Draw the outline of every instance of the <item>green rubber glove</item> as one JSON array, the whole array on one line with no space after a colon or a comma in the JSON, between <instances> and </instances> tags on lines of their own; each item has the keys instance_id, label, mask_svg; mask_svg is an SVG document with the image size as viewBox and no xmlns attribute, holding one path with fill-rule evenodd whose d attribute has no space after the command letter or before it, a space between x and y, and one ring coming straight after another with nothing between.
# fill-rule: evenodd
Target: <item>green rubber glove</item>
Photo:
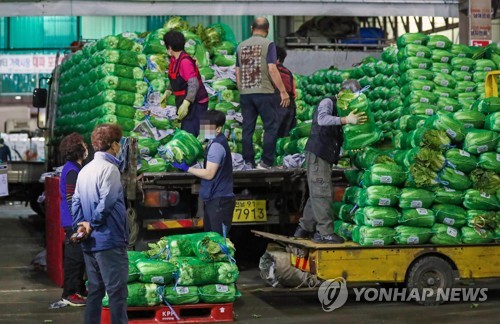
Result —
<instances>
[{"instance_id":1,"label":"green rubber glove","mask_svg":"<svg viewBox=\"0 0 500 324\"><path fill-rule=\"evenodd\" d=\"M187 115L189 111L189 107L191 104L188 100L184 100L180 107L179 107L177 112L178 118L178 120L180 120L184 119Z\"/></svg>"}]
</instances>

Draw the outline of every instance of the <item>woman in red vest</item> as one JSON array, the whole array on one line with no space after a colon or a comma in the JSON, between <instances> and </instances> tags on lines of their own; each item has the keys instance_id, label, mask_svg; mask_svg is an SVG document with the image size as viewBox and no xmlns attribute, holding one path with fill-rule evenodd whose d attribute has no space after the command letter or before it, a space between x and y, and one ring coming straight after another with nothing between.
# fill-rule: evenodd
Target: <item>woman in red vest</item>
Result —
<instances>
[{"instance_id":1,"label":"woman in red vest","mask_svg":"<svg viewBox=\"0 0 500 324\"><path fill-rule=\"evenodd\" d=\"M163 100L172 94L175 95L175 100L178 118L181 122L181 128L197 137L199 134L201 117L207 111L209 98L198 69L195 60L188 55L184 50L185 42L185 37L181 32L173 30L164 35L164 42L167 49L167 53L170 57L170 63L168 73L170 83L165 93Z\"/></svg>"}]
</instances>

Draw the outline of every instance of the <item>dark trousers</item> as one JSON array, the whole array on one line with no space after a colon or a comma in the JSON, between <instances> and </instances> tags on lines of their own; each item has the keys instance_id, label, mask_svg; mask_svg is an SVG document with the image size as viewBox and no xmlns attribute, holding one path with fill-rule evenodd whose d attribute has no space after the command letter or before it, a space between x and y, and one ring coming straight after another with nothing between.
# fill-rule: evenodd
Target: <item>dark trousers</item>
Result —
<instances>
[{"instance_id":1,"label":"dark trousers","mask_svg":"<svg viewBox=\"0 0 500 324\"><path fill-rule=\"evenodd\" d=\"M235 197L223 197L221 198L215 198L204 202L204 230L207 232L211 231L216 232L223 235L223 223L226 227L226 234L228 234L231 227L233 214L235 206Z\"/></svg>"},{"instance_id":2,"label":"dark trousers","mask_svg":"<svg viewBox=\"0 0 500 324\"><path fill-rule=\"evenodd\" d=\"M276 114L276 110L280 103L280 97L275 94L247 94L240 96L240 102L243 120L242 139L242 143L243 157L246 163L250 163L255 166L255 154L253 146L253 135L256 125L257 117L260 116L262 120L264 128L263 150L262 161L267 165L272 166L274 162L274 158L276 146L277 136L279 125Z\"/></svg>"},{"instance_id":3,"label":"dark trousers","mask_svg":"<svg viewBox=\"0 0 500 324\"><path fill-rule=\"evenodd\" d=\"M290 97L290 104L286 109L278 105L277 109L277 113L278 119L280 124L277 137L280 138L289 136L290 131L296 126L296 104L294 99Z\"/></svg>"},{"instance_id":4,"label":"dark trousers","mask_svg":"<svg viewBox=\"0 0 500 324\"><path fill-rule=\"evenodd\" d=\"M127 310L127 302L128 290L127 286L128 276L128 256L126 247L96 252L84 252L85 261L88 279L88 293L85 314L85 324L92 324L101 323L102 300L107 292L109 299L109 306L111 314L111 320L113 324L124 324L128 323Z\"/></svg>"},{"instance_id":5,"label":"dark trousers","mask_svg":"<svg viewBox=\"0 0 500 324\"><path fill-rule=\"evenodd\" d=\"M64 281L62 298L66 298L71 295L77 293L82 295L86 290L84 281L85 267L84 255L80 244L70 243L70 238L73 233L73 229L69 227L64 228L66 236L64 247L64 258L63 262L64 270Z\"/></svg>"},{"instance_id":6,"label":"dark trousers","mask_svg":"<svg viewBox=\"0 0 500 324\"><path fill-rule=\"evenodd\" d=\"M206 112L208 108L208 101L204 103L200 103L196 102L191 106L188 114L181 122L181 129L186 131L192 134L196 137L198 137L200 130L200 122L203 116Z\"/></svg>"}]
</instances>

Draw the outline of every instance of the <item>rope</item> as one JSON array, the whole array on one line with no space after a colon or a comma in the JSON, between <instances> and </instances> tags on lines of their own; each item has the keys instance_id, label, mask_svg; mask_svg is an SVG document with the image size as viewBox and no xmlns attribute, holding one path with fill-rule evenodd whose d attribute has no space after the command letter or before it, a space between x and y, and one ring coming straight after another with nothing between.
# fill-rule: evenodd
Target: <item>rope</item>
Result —
<instances>
[{"instance_id":1,"label":"rope","mask_svg":"<svg viewBox=\"0 0 500 324\"><path fill-rule=\"evenodd\" d=\"M219 246L222 252L227 256L230 263L236 263L236 261L230 254L230 252L226 244L227 236L227 226L224 224L222 224L222 228L224 240L224 244L220 243L219 242Z\"/></svg>"}]
</instances>

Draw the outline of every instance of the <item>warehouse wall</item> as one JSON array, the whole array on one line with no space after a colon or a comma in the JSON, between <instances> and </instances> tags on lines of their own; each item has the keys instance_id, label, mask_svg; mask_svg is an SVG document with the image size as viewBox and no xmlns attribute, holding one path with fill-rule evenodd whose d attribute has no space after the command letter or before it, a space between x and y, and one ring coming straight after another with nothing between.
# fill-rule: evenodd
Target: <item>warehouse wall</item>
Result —
<instances>
[{"instance_id":1,"label":"warehouse wall","mask_svg":"<svg viewBox=\"0 0 500 324\"><path fill-rule=\"evenodd\" d=\"M341 51L325 50L321 51L305 50L287 50L287 57L284 65L290 69L294 73L304 75L308 75L320 69L327 68L334 66L339 69L347 69L360 62L364 58L368 56L372 56L380 59L381 52L346 51Z\"/></svg>"}]
</instances>

